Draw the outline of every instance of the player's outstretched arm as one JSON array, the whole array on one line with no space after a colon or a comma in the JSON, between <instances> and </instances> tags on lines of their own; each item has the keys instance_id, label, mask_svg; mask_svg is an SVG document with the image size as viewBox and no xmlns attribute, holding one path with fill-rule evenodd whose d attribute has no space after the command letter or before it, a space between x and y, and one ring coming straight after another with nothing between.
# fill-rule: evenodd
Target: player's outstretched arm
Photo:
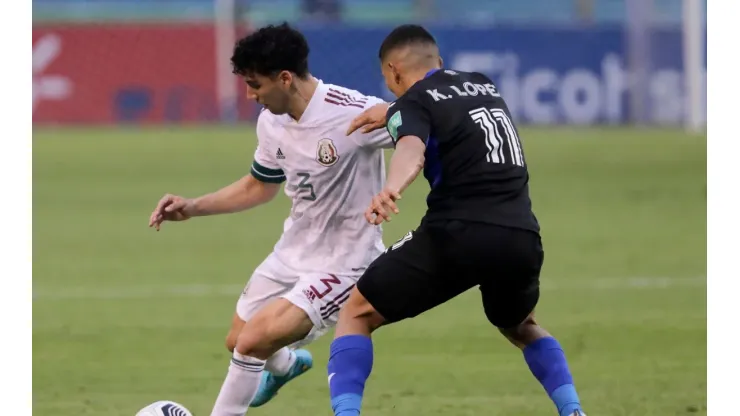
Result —
<instances>
[{"instance_id":1,"label":"player's outstretched arm","mask_svg":"<svg viewBox=\"0 0 740 416\"><path fill-rule=\"evenodd\" d=\"M240 212L252 208L270 201L278 194L281 185L278 183L271 183L260 181L250 174L215 192L197 198L193 201L194 209L193 207L194 216L202 216Z\"/></svg>"},{"instance_id":2,"label":"player's outstretched arm","mask_svg":"<svg viewBox=\"0 0 740 416\"><path fill-rule=\"evenodd\" d=\"M416 136L405 136L402 140L398 140L395 151L392 156L385 188L391 191L400 194L413 182L423 168L425 159L424 155L426 148L424 141L420 138Z\"/></svg>"},{"instance_id":3,"label":"player's outstretched arm","mask_svg":"<svg viewBox=\"0 0 740 416\"><path fill-rule=\"evenodd\" d=\"M389 107L389 103L381 102L365 110L359 115L352 120L346 134L350 135L359 129L362 128L361 132L366 134L385 127L386 123L386 114Z\"/></svg>"},{"instance_id":4,"label":"player's outstretched arm","mask_svg":"<svg viewBox=\"0 0 740 416\"><path fill-rule=\"evenodd\" d=\"M159 230L163 221L183 221L193 217L240 212L268 202L276 196L280 189L280 184L264 182L257 179L250 174L227 186L216 191L197 198L191 199L169 194L164 196L150 216L149 226Z\"/></svg>"},{"instance_id":5,"label":"player's outstretched arm","mask_svg":"<svg viewBox=\"0 0 740 416\"><path fill-rule=\"evenodd\" d=\"M403 192L416 178L424 165L424 155L426 147L424 141L419 137L409 135L398 141L392 157L385 186L382 192L374 197L372 202L366 213L366 218L369 222L377 225L385 221L390 221L390 212L398 214L399 210L394 202L400 199Z\"/></svg>"}]
</instances>

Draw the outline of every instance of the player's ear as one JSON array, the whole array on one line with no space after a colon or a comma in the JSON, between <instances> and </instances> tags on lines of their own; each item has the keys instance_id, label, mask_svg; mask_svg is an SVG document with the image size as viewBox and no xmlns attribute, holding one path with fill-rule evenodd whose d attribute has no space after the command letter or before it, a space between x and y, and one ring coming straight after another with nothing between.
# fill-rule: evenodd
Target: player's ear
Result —
<instances>
[{"instance_id":1,"label":"player's ear","mask_svg":"<svg viewBox=\"0 0 740 416\"><path fill-rule=\"evenodd\" d=\"M394 83L397 84L397 85L401 83L401 75L397 67L393 64L389 62L388 64L390 68L391 72L393 76Z\"/></svg>"},{"instance_id":2,"label":"player's ear","mask_svg":"<svg viewBox=\"0 0 740 416\"><path fill-rule=\"evenodd\" d=\"M291 72L287 71L281 71L278 75L278 82L284 87L290 87L293 81L293 75Z\"/></svg>"},{"instance_id":3,"label":"player's ear","mask_svg":"<svg viewBox=\"0 0 740 416\"><path fill-rule=\"evenodd\" d=\"M440 55L439 60L439 64L440 68L444 68L444 62L442 57Z\"/></svg>"}]
</instances>

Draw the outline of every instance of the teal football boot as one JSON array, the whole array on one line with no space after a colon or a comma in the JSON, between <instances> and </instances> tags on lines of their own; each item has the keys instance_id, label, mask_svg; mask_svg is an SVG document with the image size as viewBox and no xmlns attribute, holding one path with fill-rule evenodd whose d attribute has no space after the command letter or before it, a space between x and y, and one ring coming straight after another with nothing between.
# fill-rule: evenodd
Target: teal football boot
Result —
<instances>
[{"instance_id":1,"label":"teal football boot","mask_svg":"<svg viewBox=\"0 0 740 416\"><path fill-rule=\"evenodd\" d=\"M307 350L303 349L299 349L294 351L296 359L289 371L284 376L278 376L273 374L268 371L263 371L261 382L255 397L250 404L250 407L259 407L270 401L278 392L281 387L291 380L303 374L312 368L313 362L311 353Z\"/></svg>"}]
</instances>

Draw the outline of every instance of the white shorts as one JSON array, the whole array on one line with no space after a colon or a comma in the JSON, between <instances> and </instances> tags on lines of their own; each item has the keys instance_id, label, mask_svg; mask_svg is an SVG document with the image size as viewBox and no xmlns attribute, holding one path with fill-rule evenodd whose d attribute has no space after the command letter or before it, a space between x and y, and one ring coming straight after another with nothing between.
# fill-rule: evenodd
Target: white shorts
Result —
<instances>
[{"instance_id":1,"label":"white shorts","mask_svg":"<svg viewBox=\"0 0 740 416\"><path fill-rule=\"evenodd\" d=\"M312 322L314 327L304 339L292 345L293 349L308 344L323 335L332 327L336 325L339 310L349 297L350 293L360 276L356 275L340 275L324 273L307 272L301 272L292 268L281 261L272 253L256 268L238 301L236 307L237 316L246 322L271 300L278 298L283 298L305 311Z\"/></svg>"}]
</instances>

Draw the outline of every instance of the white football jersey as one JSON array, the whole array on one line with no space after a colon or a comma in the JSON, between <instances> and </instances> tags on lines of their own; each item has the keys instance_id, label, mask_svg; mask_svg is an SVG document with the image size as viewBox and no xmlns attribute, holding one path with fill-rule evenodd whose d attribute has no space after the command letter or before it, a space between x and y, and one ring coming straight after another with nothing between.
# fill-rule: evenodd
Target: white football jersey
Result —
<instances>
[{"instance_id":1,"label":"white football jersey","mask_svg":"<svg viewBox=\"0 0 740 416\"><path fill-rule=\"evenodd\" d=\"M385 180L384 148L393 148L393 143L385 128L366 134L357 131L347 137L346 131L352 119L365 109L383 101L378 98L364 95L356 91L319 81L317 88L300 120L296 121L288 115L276 115L266 110L261 112L257 125L258 145L250 173L259 180L275 183L286 182L285 193L292 201L291 213L284 223L284 232L274 248L275 255L283 262L300 271L358 275L384 250L381 227L369 224L364 217L364 213L374 196L382 190Z\"/></svg>"}]
</instances>

